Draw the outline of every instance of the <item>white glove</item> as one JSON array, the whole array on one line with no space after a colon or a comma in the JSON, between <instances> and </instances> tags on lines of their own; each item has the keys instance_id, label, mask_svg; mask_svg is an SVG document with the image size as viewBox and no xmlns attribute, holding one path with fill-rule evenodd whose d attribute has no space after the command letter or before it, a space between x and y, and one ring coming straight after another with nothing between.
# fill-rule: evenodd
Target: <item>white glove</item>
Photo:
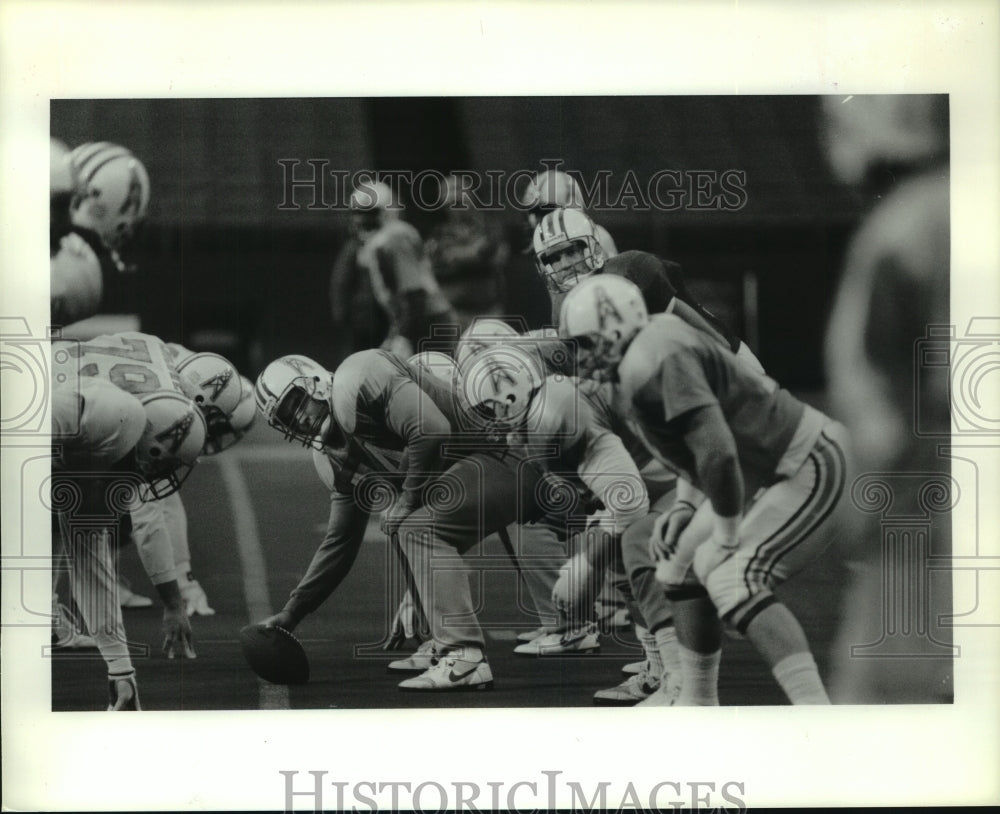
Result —
<instances>
[{"instance_id":1,"label":"white glove","mask_svg":"<svg viewBox=\"0 0 1000 814\"><path fill-rule=\"evenodd\" d=\"M563 568L554 586L552 594L552 600L557 611L565 616L569 616L575 610L586 604L589 595L593 593L592 585L593 579L593 567L583 554L577 554L569 560Z\"/></svg>"},{"instance_id":2,"label":"white glove","mask_svg":"<svg viewBox=\"0 0 1000 814\"><path fill-rule=\"evenodd\" d=\"M410 639L414 639L421 644L426 638L426 625L421 608L414 599L411 592L408 588L405 593L394 618L390 632L390 637L384 649L389 650L395 650L404 649L405 643Z\"/></svg>"}]
</instances>

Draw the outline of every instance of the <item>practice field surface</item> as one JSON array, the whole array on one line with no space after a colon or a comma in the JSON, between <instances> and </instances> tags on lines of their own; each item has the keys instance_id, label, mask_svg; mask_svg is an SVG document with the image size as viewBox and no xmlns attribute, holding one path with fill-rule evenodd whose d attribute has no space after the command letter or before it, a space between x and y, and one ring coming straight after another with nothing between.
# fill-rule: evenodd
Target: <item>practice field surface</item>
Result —
<instances>
[{"instance_id":1,"label":"practice field surface","mask_svg":"<svg viewBox=\"0 0 1000 814\"><path fill-rule=\"evenodd\" d=\"M327 515L327 494L305 449L279 442L268 428L259 426L240 445L198 465L183 488L195 575L205 589L216 616L193 618L197 660L168 660L161 652L161 607L123 611L139 679L142 705L147 710L227 710L274 709L592 706L592 693L622 681L621 665L639 659L640 651L630 631L602 636L598 654L537 658L513 655L516 633L535 627L533 618L519 606L529 605L517 576L497 539L488 539L470 554L482 566L479 595L480 618L487 631L487 652L496 682L492 691L451 693L403 693L395 685L406 676L389 674L385 663L406 654L380 650L394 609L386 598L387 545L376 524L371 525L353 570L331 598L295 630L311 660L311 680L305 685L278 688L257 679L241 657L238 629L280 608L305 569L324 532ZM832 637L837 625L838 590L845 574L832 549L779 592L804 625L822 674L827 677ZM747 642L729 638L724 641L719 698L724 705L770 705L787 703L766 667ZM57 711L102 709L105 704L105 668L96 650L57 654L52 660L52 708ZM131 547L122 551L121 566L137 592L156 597Z\"/></svg>"}]
</instances>

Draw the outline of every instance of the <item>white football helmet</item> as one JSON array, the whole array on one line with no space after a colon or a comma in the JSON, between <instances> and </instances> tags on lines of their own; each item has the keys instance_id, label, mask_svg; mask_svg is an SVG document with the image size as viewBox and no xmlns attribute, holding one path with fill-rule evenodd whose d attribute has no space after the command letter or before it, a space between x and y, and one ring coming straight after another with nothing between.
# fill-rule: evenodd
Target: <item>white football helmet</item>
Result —
<instances>
[{"instance_id":1,"label":"white football helmet","mask_svg":"<svg viewBox=\"0 0 1000 814\"><path fill-rule=\"evenodd\" d=\"M416 367L424 375L428 375L450 386L455 385L458 375L458 368L454 359L446 354L438 351L425 351L416 354L408 359L408 363Z\"/></svg>"},{"instance_id":2,"label":"white football helmet","mask_svg":"<svg viewBox=\"0 0 1000 814\"><path fill-rule=\"evenodd\" d=\"M222 450L220 445L225 438L231 445L236 439L230 439L233 431L230 418L237 408L242 397L242 388L239 375L232 364L219 354L208 352L198 352L181 359L175 366L184 392L198 406L206 420L209 438L205 452L213 454Z\"/></svg>"},{"instance_id":3,"label":"white football helmet","mask_svg":"<svg viewBox=\"0 0 1000 814\"><path fill-rule=\"evenodd\" d=\"M321 435L328 419L332 420L332 409L331 405L333 374L311 359L300 355L288 355L271 362L258 377L254 389L255 400L257 408L271 426L279 430L287 440L297 439L305 445L318 449L322 449Z\"/></svg>"},{"instance_id":4,"label":"white football helmet","mask_svg":"<svg viewBox=\"0 0 1000 814\"><path fill-rule=\"evenodd\" d=\"M535 176L521 194L521 203L527 214L529 224L534 228L545 214L557 208L580 210L584 208L583 196L576 180L566 173L555 170L547 170Z\"/></svg>"},{"instance_id":5,"label":"white football helmet","mask_svg":"<svg viewBox=\"0 0 1000 814\"><path fill-rule=\"evenodd\" d=\"M140 499L145 502L163 498L177 491L190 473L203 449L207 436L207 428L204 418L193 402L176 391L158 390L138 396L147 416L145 429L135 448L136 460L139 472L146 482L145 487L140 489Z\"/></svg>"},{"instance_id":6,"label":"white football helmet","mask_svg":"<svg viewBox=\"0 0 1000 814\"><path fill-rule=\"evenodd\" d=\"M204 450L205 454L214 455L231 447L244 437L253 425L256 415L256 409L254 399L254 385L248 378L240 375L239 379L241 390L240 400L233 411L227 414L219 413L211 419L206 418L208 427L208 437Z\"/></svg>"},{"instance_id":7,"label":"white football helmet","mask_svg":"<svg viewBox=\"0 0 1000 814\"><path fill-rule=\"evenodd\" d=\"M641 290L630 281L616 275L604 274L586 279L570 291L562 303L560 315L560 335L575 340L577 351L578 375L603 381L614 380L617 368L629 344L649 320Z\"/></svg>"},{"instance_id":8,"label":"white football helmet","mask_svg":"<svg viewBox=\"0 0 1000 814\"><path fill-rule=\"evenodd\" d=\"M455 357L459 370L462 370L467 360L477 353L485 348L504 342L512 337L518 336L518 332L507 323L502 320L490 318L476 318L457 341L455 351Z\"/></svg>"},{"instance_id":9,"label":"white football helmet","mask_svg":"<svg viewBox=\"0 0 1000 814\"><path fill-rule=\"evenodd\" d=\"M471 414L492 431L508 432L522 425L528 416L533 398L544 382L543 367L540 359L524 347L498 344L484 349L470 359L461 376L461 395Z\"/></svg>"},{"instance_id":10,"label":"white football helmet","mask_svg":"<svg viewBox=\"0 0 1000 814\"><path fill-rule=\"evenodd\" d=\"M606 262L605 252L597 236L595 224L588 216L578 210L558 208L545 215L535 228L533 235L533 247L538 271L544 279L549 290L554 293L566 293L583 279L601 270Z\"/></svg>"},{"instance_id":11,"label":"white football helmet","mask_svg":"<svg viewBox=\"0 0 1000 814\"><path fill-rule=\"evenodd\" d=\"M390 187L383 182L373 181L362 181L355 188L350 199L351 221L353 230L363 244L384 225L391 220L399 219L400 209Z\"/></svg>"},{"instance_id":12,"label":"white football helmet","mask_svg":"<svg viewBox=\"0 0 1000 814\"><path fill-rule=\"evenodd\" d=\"M150 181L144 165L127 148L107 142L85 143L72 151L71 160L79 186L70 207L72 224L94 230L110 250L118 252L145 217L150 197Z\"/></svg>"}]
</instances>

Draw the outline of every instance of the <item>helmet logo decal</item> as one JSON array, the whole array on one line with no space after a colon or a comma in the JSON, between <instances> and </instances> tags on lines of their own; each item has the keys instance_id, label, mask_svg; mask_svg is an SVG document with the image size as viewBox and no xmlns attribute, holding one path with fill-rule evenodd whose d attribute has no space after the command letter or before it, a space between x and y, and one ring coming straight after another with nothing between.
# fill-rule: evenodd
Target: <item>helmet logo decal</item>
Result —
<instances>
[{"instance_id":1,"label":"helmet logo decal","mask_svg":"<svg viewBox=\"0 0 1000 814\"><path fill-rule=\"evenodd\" d=\"M305 362L299 358L287 357L280 360L285 364L292 368L300 375L304 376L308 375Z\"/></svg>"},{"instance_id":2,"label":"helmet logo decal","mask_svg":"<svg viewBox=\"0 0 1000 814\"><path fill-rule=\"evenodd\" d=\"M199 384L200 389L206 390L210 389L209 400L214 402L230 382L234 373L233 369L225 369Z\"/></svg>"},{"instance_id":3,"label":"helmet logo decal","mask_svg":"<svg viewBox=\"0 0 1000 814\"><path fill-rule=\"evenodd\" d=\"M499 395L501 392L501 388L504 383L510 386L516 386L517 382L505 366L496 361L491 361L487 373L490 382L493 388L493 393Z\"/></svg>"},{"instance_id":4,"label":"helmet logo decal","mask_svg":"<svg viewBox=\"0 0 1000 814\"><path fill-rule=\"evenodd\" d=\"M594 290L596 303L596 314L598 321L599 329L603 332L611 319L620 324L624 323L624 319L603 286L597 286Z\"/></svg>"},{"instance_id":5,"label":"helmet logo decal","mask_svg":"<svg viewBox=\"0 0 1000 814\"><path fill-rule=\"evenodd\" d=\"M119 210L119 214L124 214L128 212L136 215L140 212L142 204L142 186L134 164L129 166L129 184L127 194Z\"/></svg>"},{"instance_id":6,"label":"helmet logo decal","mask_svg":"<svg viewBox=\"0 0 1000 814\"><path fill-rule=\"evenodd\" d=\"M169 441L170 443L168 450L170 454L175 454L188 435L195 419L194 412L188 412L168 428L155 436L156 440L162 443Z\"/></svg>"}]
</instances>

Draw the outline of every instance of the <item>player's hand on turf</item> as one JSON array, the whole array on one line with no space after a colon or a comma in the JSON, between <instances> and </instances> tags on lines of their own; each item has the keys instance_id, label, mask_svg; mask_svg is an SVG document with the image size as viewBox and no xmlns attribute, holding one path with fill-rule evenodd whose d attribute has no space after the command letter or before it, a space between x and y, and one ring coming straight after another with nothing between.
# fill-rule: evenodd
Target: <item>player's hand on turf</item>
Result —
<instances>
[{"instance_id":1,"label":"player's hand on turf","mask_svg":"<svg viewBox=\"0 0 1000 814\"><path fill-rule=\"evenodd\" d=\"M286 610L283 610L261 621L259 624L264 627L271 628L277 627L282 628L291 633L296 625L296 622L290 613Z\"/></svg>"},{"instance_id":2,"label":"player's hand on turf","mask_svg":"<svg viewBox=\"0 0 1000 814\"><path fill-rule=\"evenodd\" d=\"M389 650L396 650L405 649L407 640L414 639L420 644L426 639L422 628L420 607L414 600L409 588L405 593L393 620L389 638L384 649Z\"/></svg>"},{"instance_id":3,"label":"player's hand on turf","mask_svg":"<svg viewBox=\"0 0 1000 814\"><path fill-rule=\"evenodd\" d=\"M678 542L681 534L689 524L695 512L695 506L685 501L680 501L656 519L649 540L649 553L656 565L656 580L663 584L679 584L683 582L690 563L680 561L677 556Z\"/></svg>"},{"instance_id":4,"label":"player's hand on turf","mask_svg":"<svg viewBox=\"0 0 1000 814\"><path fill-rule=\"evenodd\" d=\"M185 611L183 604L175 608L165 607L163 617L163 629L164 639L162 649L169 659L180 658L195 659L196 655L193 646L193 636L190 621Z\"/></svg>"},{"instance_id":5,"label":"player's hand on turf","mask_svg":"<svg viewBox=\"0 0 1000 814\"><path fill-rule=\"evenodd\" d=\"M561 570L560 575L553 588L552 597L553 604L558 612L567 617L571 615L574 609L582 607L588 604L587 599L592 590L593 574L593 567L584 555L578 554L569 560Z\"/></svg>"}]
</instances>

